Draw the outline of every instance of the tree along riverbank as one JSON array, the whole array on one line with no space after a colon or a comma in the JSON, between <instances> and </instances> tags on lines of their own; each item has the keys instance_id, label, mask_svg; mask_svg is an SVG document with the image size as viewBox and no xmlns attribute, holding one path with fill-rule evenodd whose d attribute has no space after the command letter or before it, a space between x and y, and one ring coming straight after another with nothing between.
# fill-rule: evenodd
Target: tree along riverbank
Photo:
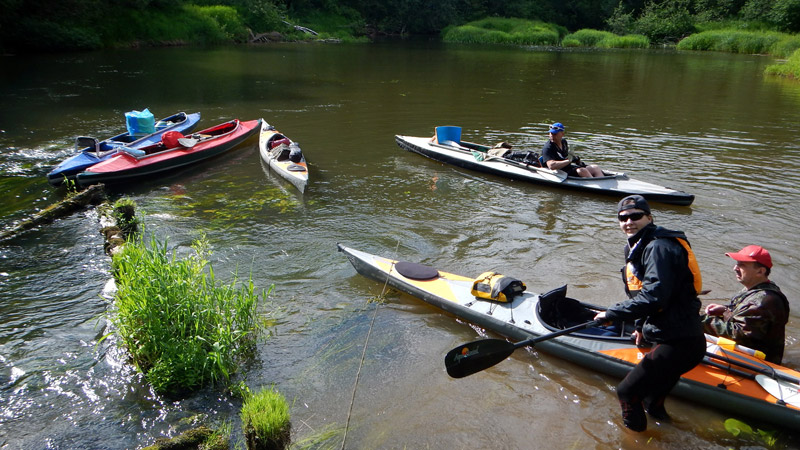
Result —
<instances>
[{"instance_id":1,"label":"tree along riverbank","mask_svg":"<svg viewBox=\"0 0 800 450\"><path fill-rule=\"evenodd\" d=\"M658 2L601 0L593 3L519 0L501 2L450 0L434 5L424 2L349 0L332 1L248 0L122 0L98 4L89 0L69 0L65 2L33 1L11 3L0 19L0 50L6 53L23 52L52 52L140 46L191 45L285 41L366 42L379 35L441 35L444 41L455 42L611 48L647 48L653 45L677 45L678 50L704 50L764 54L790 59L785 63L769 68L767 73L800 79L798 64L800 43L800 0L743 0L735 2L715 2L707 0L675 0Z\"/></svg>"}]
</instances>

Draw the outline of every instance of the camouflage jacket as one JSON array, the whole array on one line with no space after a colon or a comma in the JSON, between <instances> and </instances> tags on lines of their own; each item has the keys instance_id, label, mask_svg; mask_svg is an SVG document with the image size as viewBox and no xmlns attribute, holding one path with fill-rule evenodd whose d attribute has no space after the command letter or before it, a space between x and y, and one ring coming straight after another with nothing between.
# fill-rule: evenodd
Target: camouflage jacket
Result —
<instances>
[{"instance_id":1,"label":"camouflage jacket","mask_svg":"<svg viewBox=\"0 0 800 450\"><path fill-rule=\"evenodd\" d=\"M710 316L703 314L701 318L706 333L731 339L741 345L763 351L766 355L766 360L771 362L780 363L783 357L785 340L785 326L788 321L789 311L789 303L785 296L774 283L768 281L755 286L749 290L745 288L738 294L732 298L724 313L720 316Z\"/></svg>"}]
</instances>

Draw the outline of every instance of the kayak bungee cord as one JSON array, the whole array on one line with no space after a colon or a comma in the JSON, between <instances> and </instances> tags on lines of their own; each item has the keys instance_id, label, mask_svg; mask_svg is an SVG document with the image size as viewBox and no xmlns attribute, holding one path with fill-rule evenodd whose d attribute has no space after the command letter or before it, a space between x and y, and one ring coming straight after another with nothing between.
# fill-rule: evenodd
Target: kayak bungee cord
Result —
<instances>
[{"instance_id":1,"label":"kayak bungee cord","mask_svg":"<svg viewBox=\"0 0 800 450\"><path fill-rule=\"evenodd\" d=\"M357 372L348 412L342 443L341 449L344 450L354 403L357 386L365 357L367 346L378 310L380 305L379 301L374 310L366 338ZM393 258L387 274L386 281L378 298L383 299L385 294L391 272L395 264L395 259ZM395 251L396 256L399 249L400 242L399 238L397 244Z\"/></svg>"}]
</instances>

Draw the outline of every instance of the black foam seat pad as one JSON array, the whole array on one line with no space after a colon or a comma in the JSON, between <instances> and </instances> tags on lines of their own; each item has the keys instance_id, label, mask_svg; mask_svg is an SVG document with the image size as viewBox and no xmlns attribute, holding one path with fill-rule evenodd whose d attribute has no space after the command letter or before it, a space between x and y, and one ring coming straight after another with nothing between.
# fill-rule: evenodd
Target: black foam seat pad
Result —
<instances>
[{"instance_id":1,"label":"black foam seat pad","mask_svg":"<svg viewBox=\"0 0 800 450\"><path fill-rule=\"evenodd\" d=\"M418 280L428 280L436 278L439 276L438 270L432 267L416 263L402 261L395 264L395 270L406 278Z\"/></svg>"}]
</instances>

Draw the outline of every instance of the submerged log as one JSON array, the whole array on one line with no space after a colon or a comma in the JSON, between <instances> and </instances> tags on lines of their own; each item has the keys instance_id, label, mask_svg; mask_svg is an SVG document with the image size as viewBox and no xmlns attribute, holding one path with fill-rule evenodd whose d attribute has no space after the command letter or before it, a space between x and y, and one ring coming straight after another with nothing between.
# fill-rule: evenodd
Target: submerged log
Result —
<instances>
[{"instance_id":1,"label":"submerged log","mask_svg":"<svg viewBox=\"0 0 800 450\"><path fill-rule=\"evenodd\" d=\"M55 204L50 206L28 218L23 220L10 228L0 232L0 242L13 237L24 231L37 226L50 223L59 218L67 216L91 204L98 204L106 198L104 187L101 183L97 185L93 185L86 189L68 197Z\"/></svg>"}]
</instances>

